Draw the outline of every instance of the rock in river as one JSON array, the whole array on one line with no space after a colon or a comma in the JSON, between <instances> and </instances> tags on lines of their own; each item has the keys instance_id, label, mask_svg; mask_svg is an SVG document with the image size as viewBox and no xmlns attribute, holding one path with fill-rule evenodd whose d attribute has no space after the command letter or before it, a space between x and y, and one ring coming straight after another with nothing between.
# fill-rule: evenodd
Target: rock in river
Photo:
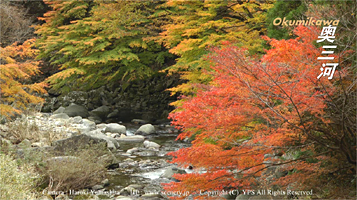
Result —
<instances>
[{"instance_id":1,"label":"rock in river","mask_svg":"<svg viewBox=\"0 0 357 200\"><path fill-rule=\"evenodd\" d=\"M140 142L144 141L145 137L140 135L128 136L127 136L123 134L116 140L123 142Z\"/></svg>"},{"instance_id":2,"label":"rock in river","mask_svg":"<svg viewBox=\"0 0 357 200\"><path fill-rule=\"evenodd\" d=\"M120 125L116 123L109 123L111 124L106 124L105 128L104 129L105 134L107 132L113 133L126 134L126 127L122 125Z\"/></svg>"},{"instance_id":3,"label":"rock in river","mask_svg":"<svg viewBox=\"0 0 357 200\"><path fill-rule=\"evenodd\" d=\"M137 130L135 134L140 135L148 135L153 134L157 131L155 131L155 127L151 124L146 124L144 125L143 125Z\"/></svg>"},{"instance_id":4,"label":"rock in river","mask_svg":"<svg viewBox=\"0 0 357 200\"><path fill-rule=\"evenodd\" d=\"M144 147L147 148L153 148L157 149L160 148L160 145L154 142L152 142L147 140L143 142Z\"/></svg>"},{"instance_id":5,"label":"rock in river","mask_svg":"<svg viewBox=\"0 0 357 200\"><path fill-rule=\"evenodd\" d=\"M166 178L172 180L170 179L175 179L172 176L175 174L179 173L180 174L186 174L186 171L181 169L176 168L178 167L170 166L172 167L168 167L165 171L160 177L162 178Z\"/></svg>"}]
</instances>

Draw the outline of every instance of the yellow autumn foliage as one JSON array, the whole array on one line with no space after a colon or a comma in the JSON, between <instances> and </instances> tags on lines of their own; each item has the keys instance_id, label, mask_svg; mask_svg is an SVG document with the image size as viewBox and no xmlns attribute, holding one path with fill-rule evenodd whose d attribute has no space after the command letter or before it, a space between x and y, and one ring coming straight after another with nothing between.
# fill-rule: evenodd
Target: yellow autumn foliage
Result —
<instances>
[{"instance_id":1,"label":"yellow autumn foliage","mask_svg":"<svg viewBox=\"0 0 357 200\"><path fill-rule=\"evenodd\" d=\"M29 104L38 104L43 102L43 99L35 94L46 93L45 87L45 83L38 83L32 84L30 78L39 73L39 62L35 61L34 58L37 54L38 50L32 48L35 40L31 39L26 41L21 46L16 43L4 48L0 48L1 53L0 56L1 63L0 64L0 115L8 118L16 114L19 114L28 107Z\"/></svg>"}]
</instances>

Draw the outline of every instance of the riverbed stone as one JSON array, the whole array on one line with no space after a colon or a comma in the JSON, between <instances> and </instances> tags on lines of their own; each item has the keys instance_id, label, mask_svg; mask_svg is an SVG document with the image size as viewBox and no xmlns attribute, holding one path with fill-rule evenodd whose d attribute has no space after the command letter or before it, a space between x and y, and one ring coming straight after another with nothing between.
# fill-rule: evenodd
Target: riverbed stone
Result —
<instances>
[{"instance_id":1,"label":"riverbed stone","mask_svg":"<svg viewBox=\"0 0 357 200\"><path fill-rule=\"evenodd\" d=\"M72 104L65 108L66 109L62 112L65 113L70 117L80 116L84 118L88 117L89 115L89 113L87 109L83 106L75 104Z\"/></svg>"},{"instance_id":2,"label":"riverbed stone","mask_svg":"<svg viewBox=\"0 0 357 200\"><path fill-rule=\"evenodd\" d=\"M137 135L148 135L153 134L157 131L155 131L155 127L151 124L144 124L146 125L142 125L135 133Z\"/></svg>"},{"instance_id":3,"label":"riverbed stone","mask_svg":"<svg viewBox=\"0 0 357 200\"><path fill-rule=\"evenodd\" d=\"M123 134L120 134L122 135L118 138L115 138L119 141L124 142L141 142L145 140L145 137L140 135L127 136Z\"/></svg>"},{"instance_id":4,"label":"riverbed stone","mask_svg":"<svg viewBox=\"0 0 357 200\"><path fill-rule=\"evenodd\" d=\"M157 151L151 150L145 150L143 151L136 152L133 154L140 156L157 156Z\"/></svg>"},{"instance_id":5,"label":"riverbed stone","mask_svg":"<svg viewBox=\"0 0 357 200\"><path fill-rule=\"evenodd\" d=\"M110 108L108 106L104 105L105 106L101 106L91 111L90 114L94 114L102 119L103 121L106 120L107 117L110 112Z\"/></svg>"},{"instance_id":6,"label":"riverbed stone","mask_svg":"<svg viewBox=\"0 0 357 200\"><path fill-rule=\"evenodd\" d=\"M128 153L127 153L122 153L121 156L127 156L128 157L132 155Z\"/></svg>"},{"instance_id":7,"label":"riverbed stone","mask_svg":"<svg viewBox=\"0 0 357 200\"><path fill-rule=\"evenodd\" d=\"M78 124L76 127L80 133L84 134L96 129L96 125L95 122L91 121L87 119L83 119L82 122L82 124Z\"/></svg>"},{"instance_id":8,"label":"riverbed stone","mask_svg":"<svg viewBox=\"0 0 357 200\"><path fill-rule=\"evenodd\" d=\"M109 151L105 154L99 157L98 160L99 160L103 163L104 163L106 168L109 169L115 169L119 167L119 162L120 162L113 153L108 150Z\"/></svg>"},{"instance_id":9,"label":"riverbed stone","mask_svg":"<svg viewBox=\"0 0 357 200\"><path fill-rule=\"evenodd\" d=\"M120 194L127 195L132 195L136 196L141 194L141 191L138 189L134 188L130 186L128 186L126 187L120 191Z\"/></svg>"},{"instance_id":10,"label":"riverbed stone","mask_svg":"<svg viewBox=\"0 0 357 200\"><path fill-rule=\"evenodd\" d=\"M146 140L146 141L143 142L144 147L147 148L152 148L156 149L160 148L160 145L154 142Z\"/></svg>"},{"instance_id":11,"label":"riverbed stone","mask_svg":"<svg viewBox=\"0 0 357 200\"><path fill-rule=\"evenodd\" d=\"M75 124L82 124L83 122L83 120L81 116L76 116L72 118L70 118L69 122Z\"/></svg>"},{"instance_id":12,"label":"riverbed stone","mask_svg":"<svg viewBox=\"0 0 357 200\"><path fill-rule=\"evenodd\" d=\"M132 184L127 187L129 187L140 190L144 188L144 186L139 184Z\"/></svg>"},{"instance_id":13,"label":"riverbed stone","mask_svg":"<svg viewBox=\"0 0 357 200\"><path fill-rule=\"evenodd\" d=\"M104 179L101 183L104 187L109 186L110 182L109 184L109 179Z\"/></svg>"},{"instance_id":14,"label":"riverbed stone","mask_svg":"<svg viewBox=\"0 0 357 200\"><path fill-rule=\"evenodd\" d=\"M61 105L58 109L53 112L53 114L56 114L63 113L65 109L66 108L62 106Z\"/></svg>"},{"instance_id":15,"label":"riverbed stone","mask_svg":"<svg viewBox=\"0 0 357 200\"><path fill-rule=\"evenodd\" d=\"M133 153L138 151L140 150L136 147L133 148L129 149L128 149L126 153L130 154L134 154Z\"/></svg>"},{"instance_id":16,"label":"riverbed stone","mask_svg":"<svg viewBox=\"0 0 357 200\"><path fill-rule=\"evenodd\" d=\"M104 186L102 185L95 185L91 188L94 190L99 190L104 188Z\"/></svg>"},{"instance_id":17,"label":"riverbed stone","mask_svg":"<svg viewBox=\"0 0 357 200\"><path fill-rule=\"evenodd\" d=\"M115 118L119 117L119 113L120 114L118 110L116 108L115 110L107 115L107 118L110 119L111 118Z\"/></svg>"},{"instance_id":18,"label":"riverbed stone","mask_svg":"<svg viewBox=\"0 0 357 200\"><path fill-rule=\"evenodd\" d=\"M99 130L98 129L96 130L91 131L87 133L84 134L91 136L92 137L93 137L104 140L107 142L107 147L112 150L115 150L119 148L120 146L118 142L118 141L111 137L106 136L106 135Z\"/></svg>"},{"instance_id":19,"label":"riverbed stone","mask_svg":"<svg viewBox=\"0 0 357 200\"><path fill-rule=\"evenodd\" d=\"M126 134L126 127L122 125L115 123L109 123L111 124L106 124L106 128L105 126L104 131L106 133L108 132L113 133Z\"/></svg>"},{"instance_id":20,"label":"riverbed stone","mask_svg":"<svg viewBox=\"0 0 357 200\"><path fill-rule=\"evenodd\" d=\"M61 120L57 120L59 121L55 121L54 124L57 126L64 126L66 124L65 121Z\"/></svg>"},{"instance_id":21,"label":"riverbed stone","mask_svg":"<svg viewBox=\"0 0 357 200\"><path fill-rule=\"evenodd\" d=\"M69 116L65 113L56 113L58 114L54 114L49 118L54 119L69 119Z\"/></svg>"},{"instance_id":22,"label":"riverbed stone","mask_svg":"<svg viewBox=\"0 0 357 200\"><path fill-rule=\"evenodd\" d=\"M170 179L175 179L172 176L175 174L186 174L186 171L173 166L169 167L165 170L165 172L159 177L163 178L166 178L172 180Z\"/></svg>"},{"instance_id":23,"label":"riverbed stone","mask_svg":"<svg viewBox=\"0 0 357 200\"><path fill-rule=\"evenodd\" d=\"M89 117L88 116L88 120L95 122L97 124L102 123L102 119L98 116L94 114L91 113Z\"/></svg>"},{"instance_id":24,"label":"riverbed stone","mask_svg":"<svg viewBox=\"0 0 357 200\"><path fill-rule=\"evenodd\" d=\"M96 144L103 144L103 148L107 146L107 142L105 139L101 139L96 137L93 137L89 135L84 134L80 134L69 138L58 140L53 142L52 145L54 148L54 150L62 153L78 151L76 150L84 148L89 145L90 146Z\"/></svg>"},{"instance_id":25,"label":"riverbed stone","mask_svg":"<svg viewBox=\"0 0 357 200\"><path fill-rule=\"evenodd\" d=\"M99 123L101 124L96 124L96 128L101 130L105 130L103 129L107 126L106 125L105 123Z\"/></svg>"},{"instance_id":26,"label":"riverbed stone","mask_svg":"<svg viewBox=\"0 0 357 200\"><path fill-rule=\"evenodd\" d=\"M96 128L96 126L95 122L91 121L87 119L83 119L82 121L84 126L85 126L91 129L92 130Z\"/></svg>"}]
</instances>

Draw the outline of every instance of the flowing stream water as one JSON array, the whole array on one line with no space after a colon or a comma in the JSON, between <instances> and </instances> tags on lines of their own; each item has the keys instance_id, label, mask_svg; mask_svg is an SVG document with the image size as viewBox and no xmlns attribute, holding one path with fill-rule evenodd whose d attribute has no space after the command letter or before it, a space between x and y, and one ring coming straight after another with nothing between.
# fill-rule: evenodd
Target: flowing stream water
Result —
<instances>
[{"instance_id":1,"label":"flowing stream water","mask_svg":"<svg viewBox=\"0 0 357 200\"><path fill-rule=\"evenodd\" d=\"M111 170L108 170L108 177L110 185L105 189L110 190L119 190L133 184L138 184L148 188L146 192L153 192L148 190L152 189L156 191L161 189L161 183L167 183L171 181L160 177L168 167L174 164L169 163L170 157L167 153L178 150L178 149L190 146L190 144L176 139L178 134L177 131L174 132L172 127L164 126L156 126L156 134L154 135L146 136L147 140L154 142L161 145L160 150L153 155L147 154L149 155L127 155L126 151L133 148L143 148L143 142L120 142L120 150L116 155L119 161L119 168ZM123 125L125 125L127 129L126 133L128 136L133 135L136 130L140 127L140 125L129 123ZM190 174L190 170L185 170Z\"/></svg>"}]
</instances>

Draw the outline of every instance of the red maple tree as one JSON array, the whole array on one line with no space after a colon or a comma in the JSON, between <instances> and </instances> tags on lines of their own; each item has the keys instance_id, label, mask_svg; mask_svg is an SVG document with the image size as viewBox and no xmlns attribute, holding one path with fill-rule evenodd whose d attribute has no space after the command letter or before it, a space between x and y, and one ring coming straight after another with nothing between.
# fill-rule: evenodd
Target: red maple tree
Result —
<instances>
[{"instance_id":1,"label":"red maple tree","mask_svg":"<svg viewBox=\"0 0 357 200\"><path fill-rule=\"evenodd\" d=\"M355 132L336 128L333 118L329 117L331 112L329 105L339 88L333 83L342 79L347 72L343 67L336 72L341 79L332 82L325 77L318 79L322 62L316 60L323 49L313 46L313 41L317 39L319 31L315 28L300 27L295 28L295 34L299 37L288 40L277 40L264 37L272 47L260 60L249 55L247 51L230 44L221 49L213 48L210 57L215 79L210 85L197 85L198 91L195 97L183 97L187 100L170 115L174 125L183 131L177 139L192 138L192 146L172 153L173 162L183 166L192 165L197 171L191 174L175 175L179 182L173 182L165 185L165 191L187 191L197 198L203 198L207 191L211 191L262 187L266 184L277 185L282 188L292 185L296 188L310 187L317 178L328 172L335 172L340 166L327 164L342 159L343 165L349 163L352 168L355 164ZM273 168L283 173L280 177L272 176L268 171Z\"/></svg>"}]
</instances>

